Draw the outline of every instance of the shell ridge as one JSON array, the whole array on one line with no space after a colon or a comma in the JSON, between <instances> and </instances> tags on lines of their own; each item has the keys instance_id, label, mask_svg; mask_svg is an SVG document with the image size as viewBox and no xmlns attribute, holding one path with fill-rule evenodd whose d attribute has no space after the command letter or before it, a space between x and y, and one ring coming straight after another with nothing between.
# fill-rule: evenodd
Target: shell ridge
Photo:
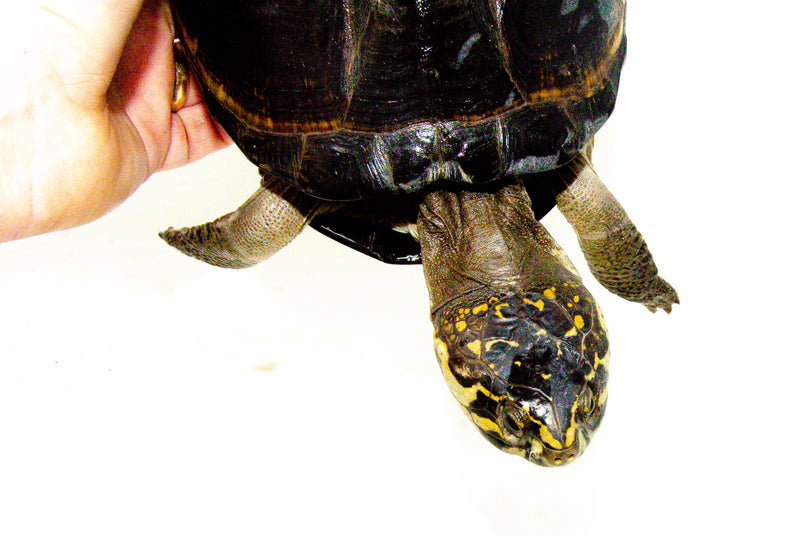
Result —
<instances>
[{"instance_id":1,"label":"shell ridge","mask_svg":"<svg viewBox=\"0 0 800 536\"><path fill-rule=\"evenodd\" d=\"M344 0L345 22L345 29L346 35L344 41L344 70L342 82L342 91L345 96L345 103L342 115L341 125L347 125L348 118L353 97L361 72L359 62L362 50L362 42L373 16L375 9L375 3L371 3L362 21L358 20L358 14L354 4L355 0ZM355 27L361 27L360 31L356 31Z\"/></svg>"},{"instance_id":2,"label":"shell ridge","mask_svg":"<svg viewBox=\"0 0 800 536\"><path fill-rule=\"evenodd\" d=\"M503 69L514 88L517 95L524 99L524 92L515 78L512 74L510 51L505 41L505 37L503 33L503 11L505 0L488 0L488 8L491 18L491 23L487 27L491 29L489 36L493 43ZM508 109L513 107L512 93L505 105ZM478 11L482 11L479 6Z\"/></svg>"}]
</instances>

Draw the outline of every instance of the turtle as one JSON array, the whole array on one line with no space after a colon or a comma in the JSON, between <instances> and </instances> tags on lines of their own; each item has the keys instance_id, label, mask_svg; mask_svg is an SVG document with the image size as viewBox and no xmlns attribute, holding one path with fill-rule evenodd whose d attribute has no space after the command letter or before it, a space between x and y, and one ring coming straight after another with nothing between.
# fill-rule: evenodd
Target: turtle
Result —
<instances>
[{"instance_id":1,"label":"turtle","mask_svg":"<svg viewBox=\"0 0 800 536\"><path fill-rule=\"evenodd\" d=\"M595 135L614 109L626 47L624 0L170 0L178 45L175 60L192 68L176 74L176 85L184 85L189 70L198 81L211 114L260 173L260 187L240 208L209 223L161 232L159 236L182 252L216 266L245 269L273 255L308 226L382 262L422 265L429 295L435 354L448 387L470 420L493 445L542 466L562 466L580 457L604 417L608 394L609 341L602 313L571 261L539 221L556 206L575 230L591 273L607 289L625 299L668 312L679 301L675 289L661 277L644 239L592 167L591 154Z\"/></svg>"}]
</instances>

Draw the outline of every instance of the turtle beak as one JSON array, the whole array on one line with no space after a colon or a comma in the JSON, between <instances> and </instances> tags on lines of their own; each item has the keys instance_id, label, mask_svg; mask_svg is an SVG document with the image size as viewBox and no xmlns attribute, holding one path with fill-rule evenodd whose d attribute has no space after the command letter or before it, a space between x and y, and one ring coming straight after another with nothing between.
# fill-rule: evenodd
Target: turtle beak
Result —
<instances>
[{"instance_id":1,"label":"turtle beak","mask_svg":"<svg viewBox=\"0 0 800 536\"><path fill-rule=\"evenodd\" d=\"M573 438L570 438L568 433L571 422L571 412L569 407L557 400L555 403L549 403L547 410L543 415L544 427L541 428L541 438L545 447L556 449L563 449L571 443Z\"/></svg>"},{"instance_id":2,"label":"turtle beak","mask_svg":"<svg viewBox=\"0 0 800 536\"><path fill-rule=\"evenodd\" d=\"M571 462L578 458L589 442L580 427L573 426L572 419L572 410L574 399L561 393L554 402L548 404L547 411L542 414L544 426L540 427L539 435L541 442L541 448L532 448L529 454L529 460L540 465L551 466L560 466Z\"/></svg>"},{"instance_id":3,"label":"turtle beak","mask_svg":"<svg viewBox=\"0 0 800 536\"><path fill-rule=\"evenodd\" d=\"M575 440L571 442L570 446L562 449L554 449L546 446L542 449L531 449L528 457L529 461L538 465L549 467L559 467L570 463L576 460L583 452L588 444L588 440L585 436L582 430L576 433Z\"/></svg>"},{"instance_id":4,"label":"turtle beak","mask_svg":"<svg viewBox=\"0 0 800 536\"><path fill-rule=\"evenodd\" d=\"M530 450L528 460L536 464L549 467L559 467L575 461L583 452L588 444L588 440L583 430L579 428L569 432L569 421L560 419L556 422L546 422L546 431L543 426L540 436L543 442Z\"/></svg>"},{"instance_id":5,"label":"turtle beak","mask_svg":"<svg viewBox=\"0 0 800 536\"><path fill-rule=\"evenodd\" d=\"M553 418L546 422L547 427L551 434L562 448L567 446L567 444L573 441L568 437L568 433L571 421L571 413L570 409L561 404L555 404L554 410L552 414Z\"/></svg>"}]
</instances>

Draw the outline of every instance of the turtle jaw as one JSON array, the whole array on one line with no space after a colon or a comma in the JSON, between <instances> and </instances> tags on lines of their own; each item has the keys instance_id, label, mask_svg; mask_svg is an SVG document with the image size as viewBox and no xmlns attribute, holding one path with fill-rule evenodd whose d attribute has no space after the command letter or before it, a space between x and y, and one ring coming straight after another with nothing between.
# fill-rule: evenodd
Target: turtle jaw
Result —
<instances>
[{"instance_id":1,"label":"turtle jaw","mask_svg":"<svg viewBox=\"0 0 800 536\"><path fill-rule=\"evenodd\" d=\"M501 415L496 419L497 429L488 429L485 422L473 419L473 421L487 440L503 451L521 456L533 464L545 467L561 467L578 459L586 449L594 431L585 422L577 422L573 419L562 425L547 418L544 423L534 417L529 416L527 421L521 429L508 434L506 416Z\"/></svg>"},{"instance_id":2,"label":"turtle jaw","mask_svg":"<svg viewBox=\"0 0 800 536\"><path fill-rule=\"evenodd\" d=\"M589 442L588 434L584 428L579 428L579 432L576 436L576 440L568 447L561 449L554 449L540 445L531 446L527 453L527 460L535 464L546 467L560 467L568 464L578 459L585 450Z\"/></svg>"}]
</instances>

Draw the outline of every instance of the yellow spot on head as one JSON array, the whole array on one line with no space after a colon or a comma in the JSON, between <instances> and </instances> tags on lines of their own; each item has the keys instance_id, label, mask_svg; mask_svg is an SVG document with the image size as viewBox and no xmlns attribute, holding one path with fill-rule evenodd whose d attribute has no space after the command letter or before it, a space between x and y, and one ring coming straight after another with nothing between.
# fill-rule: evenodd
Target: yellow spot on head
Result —
<instances>
[{"instance_id":1,"label":"yellow spot on head","mask_svg":"<svg viewBox=\"0 0 800 536\"><path fill-rule=\"evenodd\" d=\"M577 329L574 327L572 327L569 331L564 334L565 339L566 338L570 337L578 335L577 334Z\"/></svg>"},{"instance_id":2,"label":"yellow spot on head","mask_svg":"<svg viewBox=\"0 0 800 536\"><path fill-rule=\"evenodd\" d=\"M571 446L574 442L577 429L576 414L579 400L576 399L571 409L571 416L570 425L565 435L565 444L567 447Z\"/></svg>"},{"instance_id":3,"label":"yellow spot on head","mask_svg":"<svg viewBox=\"0 0 800 536\"><path fill-rule=\"evenodd\" d=\"M496 422L494 420L484 417L478 415L474 413L470 413L470 416L474 424L484 431L489 432L494 432L501 437L503 437L503 434Z\"/></svg>"},{"instance_id":4,"label":"yellow spot on head","mask_svg":"<svg viewBox=\"0 0 800 536\"><path fill-rule=\"evenodd\" d=\"M556 449L562 449L563 447L560 441L555 438L550 431L543 423L540 427L540 436L543 442L547 443L547 444Z\"/></svg>"},{"instance_id":5,"label":"yellow spot on head","mask_svg":"<svg viewBox=\"0 0 800 536\"><path fill-rule=\"evenodd\" d=\"M577 303L580 301L580 297L581 296L578 295L574 296L573 300L576 304Z\"/></svg>"},{"instance_id":6,"label":"yellow spot on head","mask_svg":"<svg viewBox=\"0 0 800 536\"><path fill-rule=\"evenodd\" d=\"M504 320L506 319L500 311L501 306L502 307L508 307L508 303L498 303L498 304L494 306L494 311L497 316L500 320Z\"/></svg>"},{"instance_id":7,"label":"yellow spot on head","mask_svg":"<svg viewBox=\"0 0 800 536\"><path fill-rule=\"evenodd\" d=\"M499 343L506 344L510 347L514 348L519 347L519 343L515 341L511 340L499 339L488 340L485 344L485 350L490 351L493 346Z\"/></svg>"},{"instance_id":8,"label":"yellow spot on head","mask_svg":"<svg viewBox=\"0 0 800 536\"><path fill-rule=\"evenodd\" d=\"M555 287L552 287L547 289L543 292L544 296L550 299L555 299Z\"/></svg>"},{"instance_id":9,"label":"yellow spot on head","mask_svg":"<svg viewBox=\"0 0 800 536\"><path fill-rule=\"evenodd\" d=\"M600 394L598 398L598 404L601 406L605 405L607 399L608 391L607 385Z\"/></svg>"},{"instance_id":10,"label":"yellow spot on head","mask_svg":"<svg viewBox=\"0 0 800 536\"><path fill-rule=\"evenodd\" d=\"M472 311L473 314L479 314L479 313L488 311L488 303L485 303L480 305L473 308Z\"/></svg>"},{"instance_id":11,"label":"yellow spot on head","mask_svg":"<svg viewBox=\"0 0 800 536\"><path fill-rule=\"evenodd\" d=\"M542 311L544 307L544 301L540 299L534 302L526 298L525 297L524 302L535 307L536 308L540 311Z\"/></svg>"},{"instance_id":12,"label":"yellow spot on head","mask_svg":"<svg viewBox=\"0 0 800 536\"><path fill-rule=\"evenodd\" d=\"M470 351L472 351L475 355L480 356L481 354L481 341L477 339L472 341L466 345Z\"/></svg>"},{"instance_id":13,"label":"yellow spot on head","mask_svg":"<svg viewBox=\"0 0 800 536\"><path fill-rule=\"evenodd\" d=\"M585 324L583 319L581 315L575 315L574 320L575 324L578 329L583 329Z\"/></svg>"},{"instance_id":14,"label":"yellow spot on head","mask_svg":"<svg viewBox=\"0 0 800 536\"><path fill-rule=\"evenodd\" d=\"M436 337L434 340L434 346L437 357L443 364L447 362L449 358L449 354L447 348L447 344L440 338Z\"/></svg>"},{"instance_id":15,"label":"yellow spot on head","mask_svg":"<svg viewBox=\"0 0 800 536\"><path fill-rule=\"evenodd\" d=\"M572 423L566 432L565 445L567 447L571 446L574 442L576 431L576 427L575 420L573 414Z\"/></svg>"},{"instance_id":16,"label":"yellow spot on head","mask_svg":"<svg viewBox=\"0 0 800 536\"><path fill-rule=\"evenodd\" d=\"M461 385L454 375L450 367L449 358L450 358L447 345L441 338L434 337L434 346L438 361L446 383L452 394L456 399L465 411L469 414L468 408L475 400L479 392L491 398L493 395L481 383L477 383L468 388Z\"/></svg>"},{"instance_id":17,"label":"yellow spot on head","mask_svg":"<svg viewBox=\"0 0 800 536\"><path fill-rule=\"evenodd\" d=\"M594 367L592 368L597 369L601 366L608 368L608 365L609 353L607 353L601 358L595 353Z\"/></svg>"},{"instance_id":18,"label":"yellow spot on head","mask_svg":"<svg viewBox=\"0 0 800 536\"><path fill-rule=\"evenodd\" d=\"M467 325L465 321L461 320L461 321L456 322L455 326L458 331L460 332L465 330L467 326Z\"/></svg>"}]
</instances>

